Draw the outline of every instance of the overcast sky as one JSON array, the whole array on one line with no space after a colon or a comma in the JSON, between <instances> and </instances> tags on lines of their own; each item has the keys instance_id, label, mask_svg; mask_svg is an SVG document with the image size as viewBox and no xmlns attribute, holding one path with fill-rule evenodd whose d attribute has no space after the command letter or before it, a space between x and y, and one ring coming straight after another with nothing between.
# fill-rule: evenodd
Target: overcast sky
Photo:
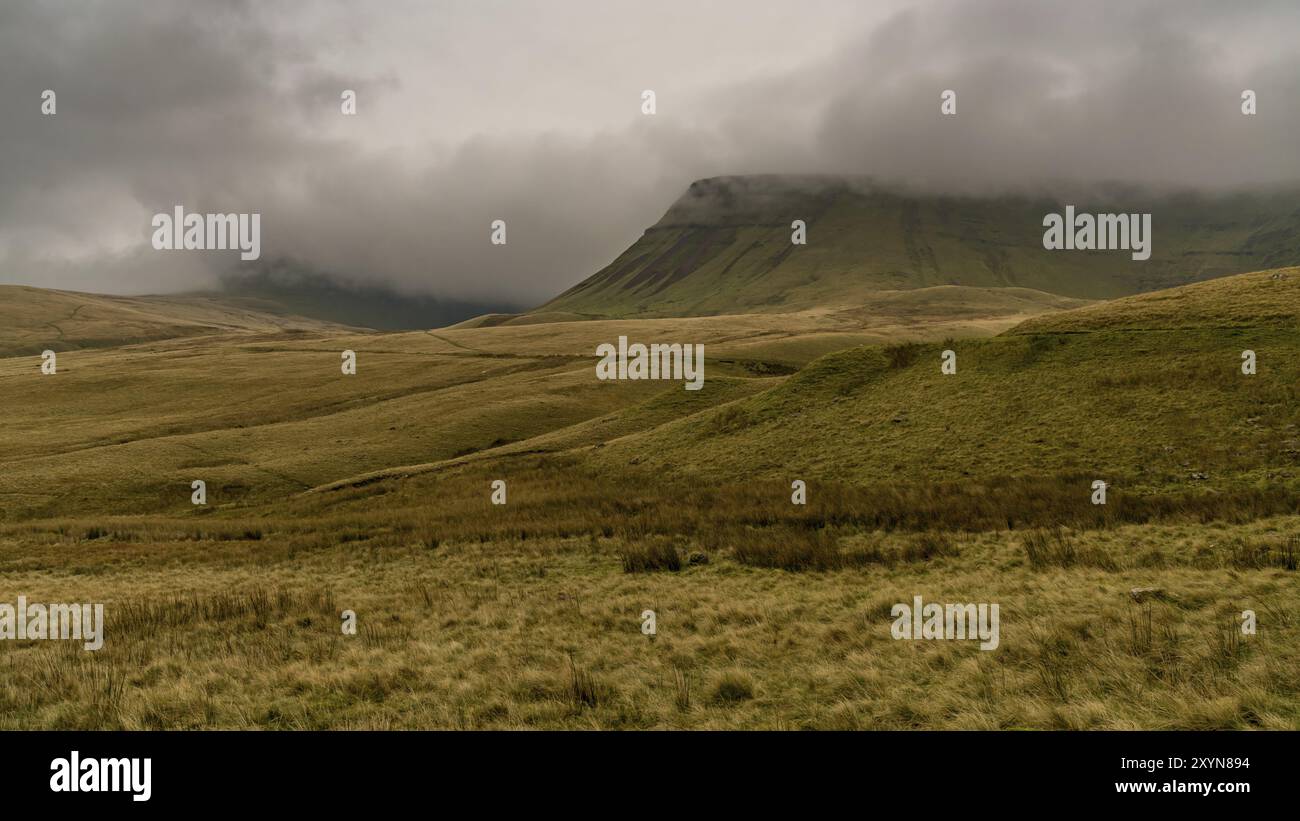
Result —
<instances>
[{"instance_id":1,"label":"overcast sky","mask_svg":"<svg viewBox=\"0 0 1300 821\"><path fill-rule=\"evenodd\" d=\"M1300 181L1300 3L1109 0L945 3L848 0L654 0L471 0L456 2L32 2L5 0L0 5L0 282L118 293L166 292L211 287L223 270L240 264L236 253L162 253L150 247L151 217L178 204L197 212L261 212L263 263L279 258L339 279L390 286L404 292L527 304L540 302L596 271L630 243L696 178L737 173L863 173L939 191L989 191L1099 180L1215 188ZM1258 94L1258 115L1242 116L1239 95L1248 87ZM489 224L507 221L508 245L491 246ZM957 116L940 115L942 90L957 91ZM339 112L344 88L358 94L357 116ZM657 114L640 113L644 89L657 92ZM45 88L57 92L57 114L40 113Z\"/></svg>"}]
</instances>

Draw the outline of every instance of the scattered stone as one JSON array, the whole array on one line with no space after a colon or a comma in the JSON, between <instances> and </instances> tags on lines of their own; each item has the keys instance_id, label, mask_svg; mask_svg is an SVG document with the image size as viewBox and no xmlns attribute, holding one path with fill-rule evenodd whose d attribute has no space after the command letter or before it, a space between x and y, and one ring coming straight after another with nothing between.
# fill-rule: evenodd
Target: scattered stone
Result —
<instances>
[{"instance_id":1,"label":"scattered stone","mask_svg":"<svg viewBox=\"0 0 1300 821\"><path fill-rule=\"evenodd\" d=\"M1132 588L1129 592L1130 598L1137 603L1142 603L1148 600L1163 600L1168 598L1168 595L1164 589L1159 587L1138 587Z\"/></svg>"}]
</instances>

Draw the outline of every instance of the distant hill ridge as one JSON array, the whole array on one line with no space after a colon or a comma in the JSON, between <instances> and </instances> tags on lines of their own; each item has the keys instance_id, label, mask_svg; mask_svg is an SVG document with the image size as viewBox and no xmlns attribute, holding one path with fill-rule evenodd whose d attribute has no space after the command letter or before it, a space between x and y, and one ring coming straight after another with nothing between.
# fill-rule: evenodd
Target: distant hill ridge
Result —
<instances>
[{"instance_id":1,"label":"distant hill ridge","mask_svg":"<svg viewBox=\"0 0 1300 821\"><path fill-rule=\"evenodd\" d=\"M1178 194L1152 195L1121 188L1098 189L1076 201L1027 196L972 197L903 193L857 178L786 176L739 176L696 181L641 238L603 269L536 310L596 316L673 316L787 310L855 303L869 293L946 285L1028 288L1068 297L1107 299L1238 273L1300 264L1300 191L1221 195ZM1043 216L1069 205L1101 213L1152 213L1153 236L1151 259L1137 262L1125 251L1050 251L1043 248ZM807 245L791 244L792 221L807 223Z\"/></svg>"},{"instance_id":2,"label":"distant hill ridge","mask_svg":"<svg viewBox=\"0 0 1300 821\"><path fill-rule=\"evenodd\" d=\"M284 331L335 333L356 331L345 325L291 314L275 303L256 299L207 294L185 294L154 296L118 296L43 289L26 286L0 285L0 357L37 354L47 349L58 351L111 347L181 337L223 333L276 333Z\"/></svg>"}]
</instances>

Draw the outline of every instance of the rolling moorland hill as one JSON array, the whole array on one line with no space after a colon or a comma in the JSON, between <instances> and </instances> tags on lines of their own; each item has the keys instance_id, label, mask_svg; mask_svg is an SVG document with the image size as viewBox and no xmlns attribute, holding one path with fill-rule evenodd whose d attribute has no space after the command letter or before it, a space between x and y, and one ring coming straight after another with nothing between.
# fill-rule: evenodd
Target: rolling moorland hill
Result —
<instances>
[{"instance_id":1,"label":"rolling moorland hill","mask_svg":"<svg viewBox=\"0 0 1300 821\"><path fill-rule=\"evenodd\" d=\"M992 339L851 349L825 355L775 387L698 416L673 422L608 444L592 457L607 468L636 466L661 475L799 478L860 485L950 482L976 487L1008 477L1070 477L1105 480L1126 491L1222 492L1231 488L1296 491L1300 484L1300 268L1246 274L1036 318ZM942 375L939 356L946 347L957 352L957 374ZM1242 373L1244 350L1254 350L1259 360L1255 376Z\"/></svg>"},{"instance_id":2,"label":"rolling moorland hill","mask_svg":"<svg viewBox=\"0 0 1300 821\"><path fill-rule=\"evenodd\" d=\"M208 480L213 507L277 498L372 471L398 471L489 452L531 448L561 450L640 430L769 387L827 352L866 344L992 335L1034 315L1085 303L1027 290L946 287L877 294L853 307L783 314L594 321L448 328L425 332L377 333L241 309L227 301L192 296L119 298L15 288L2 309L13 316L0 332L0 412L6 419L0 442L0 520L67 512L186 510L191 479ZM679 383L612 383L595 381L591 360L597 345L624 335L648 341L705 343L709 390L685 393ZM57 375L41 375L38 354L49 346L60 352ZM358 373L340 374L340 352L357 351Z\"/></svg>"},{"instance_id":3,"label":"rolling moorland hill","mask_svg":"<svg viewBox=\"0 0 1300 821\"><path fill-rule=\"evenodd\" d=\"M611 317L704 315L758 311L783 312L816 306L852 304L874 293L936 286L1019 287L1076 298L1108 299L1232 274L1300 264L1300 191L1215 196L1187 194L1152 195L1117 189L1098 189L1074 201L1012 196L993 198L940 196L900 193L863 180L814 177L750 176L709 178L695 182L655 225L608 266L539 308L536 313ZM1090 213L1151 213L1154 238L1150 260L1134 262L1127 251L1055 252L1042 249L1043 215L1062 212L1068 203ZM807 223L807 245L791 244L791 223L798 218Z\"/></svg>"},{"instance_id":4,"label":"rolling moorland hill","mask_svg":"<svg viewBox=\"0 0 1300 821\"><path fill-rule=\"evenodd\" d=\"M36 310L71 332L81 321L101 321L116 304L88 307L67 295L34 292L18 344L28 351L0 356L0 502L0 518L7 521L62 512L187 510L190 480L207 479L213 507L278 498L369 471L448 460L521 442L629 408L637 409L631 419L651 425L760 389L826 352L907 334L986 333L1010 321L972 318L928 326L922 321L901 331L890 316L880 320L814 315L611 321L383 334L334 329L266 334L178 321L141 327L150 334L189 334L139 343L140 328L112 322L82 334L103 340L114 330L133 344L60 352L56 375L42 375L38 354L54 335ZM678 382L611 383L595 381L591 365L594 346L624 334L666 342L688 338L707 345L710 391L684 392ZM356 376L340 374L340 352L351 349L359 356Z\"/></svg>"},{"instance_id":5,"label":"rolling moorland hill","mask_svg":"<svg viewBox=\"0 0 1300 821\"><path fill-rule=\"evenodd\" d=\"M172 338L225 333L263 333L354 330L335 323L288 314L274 302L247 298L191 295L125 297L43 289L25 286L0 285L0 356L34 355L48 349L58 352L80 349L113 347Z\"/></svg>"},{"instance_id":6,"label":"rolling moorland hill","mask_svg":"<svg viewBox=\"0 0 1300 821\"><path fill-rule=\"evenodd\" d=\"M1031 318L1008 330L1012 334L1055 333L1077 331L1082 332L1108 330L1163 330L1203 328L1222 329L1265 327L1300 329L1300 276L1297 269L1291 268L1229 277L1088 306L1057 315Z\"/></svg>"}]
</instances>

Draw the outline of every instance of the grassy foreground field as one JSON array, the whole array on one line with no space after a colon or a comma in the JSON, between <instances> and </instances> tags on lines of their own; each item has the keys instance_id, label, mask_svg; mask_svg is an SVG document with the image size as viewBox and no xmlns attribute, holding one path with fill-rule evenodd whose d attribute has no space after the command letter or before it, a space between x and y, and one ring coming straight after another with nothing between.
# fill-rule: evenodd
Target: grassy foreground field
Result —
<instances>
[{"instance_id":1,"label":"grassy foreground field","mask_svg":"<svg viewBox=\"0 0 1300 821\"><path fill-rule=\"evenodd\" d=\"M618 481L553 456L534 456L483 471L461 468L397 483L301 497L281 508L184 517L95 517L10 527L0 539L0 563L32 601L107 601L109 640L97 654L63 642L5 643L0 721L6 727L760 727L883 728L1296 727L1300 695L1296 515L1239 524L1219 521L950 533L879 529L853 522L827 503L793 515L781 487L647 493L641 481ZM891 640L890 607L918 595L933 601L994 601L1002 607L1001 647L984 653L972 642ZM510 477L510 502L494 511L487 500L488 481L497 474ZM1259 635L1240 636L1241 610L1259 613ZM657 614L657 637L642 636L639 617L648 608ZM358 613L358 635L341 635L339 613ZM1129 591L1159 587L1140 603ZM630 561L651 569L626 573Z\"/></svg>"},{"instance_id":2,"label":"grassy foreground field","mask_svg":"<svg viewBox=\"0 0 1300 821\"><path fill-rule=\"evenodd\" d=\"M875 324L838 313L671 320L500 325L417 334L253 333L202 335L75 353L47 378L29 355L0 360L4 469L0 487L0 601L105 603L106 645L88 653L76 642L0 641L0 727L1137 728L1300 728L1300 503L1297 488L1300 364L1295 270L1256 274L1042 318L993 339L974 339L1005 327ZM597 383L592 374L594 344L621 334L708 343L707 386L696 394L675 383ZM890 608L917 595L929 602L993 602L1001 608L1000 646L987 652L971 641L895 641ZM358 376L338 375L341 349L358 351ZM1106 506L1089 504L1093 478L1112 483ZM191 506L189 481L208 480L208 505ZM938 353L957 350L958 374L941 376ZM1240 374L1242 349L1258 351L1259 373ZM791 505L791 480L808 481L808 504ZM507 481L508 503L492 505L491 482ZM1258 633L1242 635L1244 610L1256 613ZM357 635L340 630L346 610L357 613ZM644 610L656 615L655 637L641 633Z\"/></svg>"}]
</instances>

